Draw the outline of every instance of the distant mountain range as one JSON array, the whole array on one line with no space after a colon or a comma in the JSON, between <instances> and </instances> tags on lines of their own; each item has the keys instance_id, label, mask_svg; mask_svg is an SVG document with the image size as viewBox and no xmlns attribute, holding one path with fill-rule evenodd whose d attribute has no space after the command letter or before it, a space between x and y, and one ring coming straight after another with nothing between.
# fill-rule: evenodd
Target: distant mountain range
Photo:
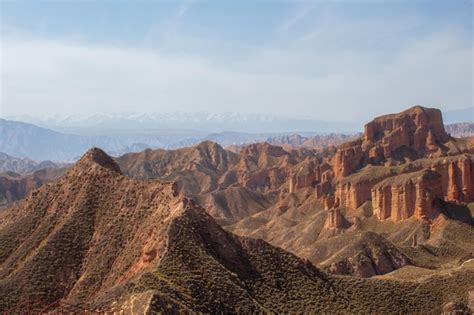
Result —
<instances>
[{"instance_id":1,"label":"distant mountain range","mask_svg":"<svg viewBox=\"0 0 474 315\"><path fill-rule=\"evenodd\" d=\"M39 161L45 160L60 161L70 161L75 160L88 149L94 146L99 146L104 148L111 154L118 154L133 151L139 151L149 147L157 148L160 147L172 147L173 144L180 145L192 144L200 139L204 134L192 131L158 131L153 134L139 134L135 133L110 135L81 135L64 133L41 127L32 124L15 121L0 119L0 133L1 137L0 146L0 151L13 156L23 158L27 157Z\"/></svg>"},{"instance_id":2,"label":"distant mountain range","mask_svg":"<svg viewBox=\"0 0 474 315\"><path fill-rule=\"evenodd\" d=\"M275 140L288 135L288 133L253 133L231 132L207 133L202 131L178 129L174 130L164 129L123 131L101 135L72 134L64 133L22 122L0 119L0 129L1 133L0 152L20 158L28 158L39 161L48 160L65 162L75 160L88 149L95 146L103 148L110 154L115 156L130 152L137 152L149 148L164 148L169 149L189 146L207 140L215 141L224 146L239 146L249 143L266 141L279 143ZM306 140L317 135L313 132L302 132L297 133ZM329 143L333 135L329 134L323 137L321 144ZM341 139L340 134L334 136Z\"/></svg>"},{"instance_id":3,"label":"distant mountain range","mask_svg":"<svg viewBox=\"0 0 474 315\"><path fill-rule=\"evenodd\" d=\"M59 165L50 161L43 161L39 162L32 160L28 158L17 158L4 153L0 152L0 173L7 172L14 172L22 175L29 174L41 169L48 168L56 168L64 165Z\"/></svg>"},{"instance_id":4,"label":"distant mountain range","mask_svg":"<svg viewBox=\"0 0 474 315\"><path fill-rule=\"evenodd\" d=\"M467 122L474 123L474 107L468 107L466 108L454 110L446 111L443 112L443 122L446 124L450 124L463 122Z\"/></svg>"},{"instance_id":5,"label":"distant mountain range","mask_svg":"<svg viewBox=\"0 0 474 315\"><path fill-rule=\"evenodd\" d=\"M9 117L10 120L27 122L42 127L59 131L64 133L97 135L113 135L119 133L141 133L145 130L173 130L174 134L178 130L188 132L192 129L195 134L198 130L207 134L212 133L228 132L228 131L244 133L291 133L300 132L323 133L342 133L351 134L359 131L360 123L339 121L333 122L307 118L296 118L280 117L276 115L225 112L221 113L197 112L145 113L130 112L126 113L98 114L85 116L75 115L66 116L58 115L47 115L40 117L34 117L27 115ZM443 111L444 124L449 124L461 122L474 122L474 106L461 109Z\"/></svg>"},{"instance_id":6,"label":"distant mountain range","mask_svg":"<svg viewBox=\"0 0 474 315\"><path fill-rule=\"evenodd\" d=\"M298 131L302 132L325 133L335 132L344 133L353 133L358 131L359 124L352 122L331 122L305 118L290 118L259 114L223 113L213 113L203 112L189 113L176 112L172 113L147 113L101 114L86 116L59 116L55 115L38 118L25 115L21 116L9 117L13 120L25 121L40 126L68 133L93 134L113 134L126 131L128 133L139 130L154 130L177 129L198 130L210 133L217 133L227 131L251 133L285 133Z\"/></svg>"},{"instance_id":7,"label":"distant mountain range","mask_svg":"<svg viewBox=\"0 0 474 315\"><path fill-rule=\"evenodd\" d=\"M474 123L456 123L452 124L449 124L445 126L446 132L450 134L451 136L460 138L463 137L474 136Z\"/></svg>"},{"instance_id":8,"label":"distant mountain range","mask_svg":"<svg viewBox=\"0 0 474 315\"><path fill-rule=\"evenodd\" d=\"M114 157L129 152L137 152L149 148L154 149L158 148L171 149L189 146L208 140L216 142L235 151L241 146L250 143L266 141L275 145L281 145L288 149L297 147L318 148L339 144L350 139L358 129L354 123L337 123L298 119L287 119L269 115L225 113L221 114L197 113L162 113L164 114L96 115L85 117L59 117L53 116L36 119L29 117L22 117L26 120L34 123L0 119L0 152L20 158L28 158L38 161L50 160L56 162L68 162L77 160L88 149L95 146L102 148ZM444 121L450 123L454 121L472 121L472 108L446 112ZM447 126L447 132L456 137L474 134L472 124Z\"/></svg>"}]
</instances>

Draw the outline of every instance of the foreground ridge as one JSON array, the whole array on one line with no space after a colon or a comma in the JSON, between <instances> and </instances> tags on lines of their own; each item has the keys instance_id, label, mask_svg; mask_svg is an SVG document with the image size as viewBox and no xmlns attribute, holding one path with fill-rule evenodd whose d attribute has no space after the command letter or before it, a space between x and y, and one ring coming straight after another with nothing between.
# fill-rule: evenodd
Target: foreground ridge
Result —
<instances>
[{"instance_id":1,"label":"foreground ridge","mask_svg":"<svg viewBox=\"0 0 474 315\"><path fill-rule=\"evenodd\" d=\"M459 270L449 277L433 278L416 286L422 295L412 297L413 301L422 299L423 303L406 303L406 299L415 288L412 284L339 278L326 275L310 263L260 240L239 237L223 230L205 210L191 199L180 196L175 184L156 181L139 181L122 176L112 159L99 149L92 149L58 181L44 186L22 202L11 208L2 216L0 224L0 310L7 310L19 305L26 299L39 301L35 307L45 307L57 301L91 309L122 309L134 312L167 311L230 312L291 311L357 312L390 310L409 311L426 311L440 308L454 296L461 296L468 283L473 283L473 274ZM382 296L376 300L365 298L379 291ZM436 290L441 281L447 290ZM390 296L381 293L391 292Z\"/></svg>"}]
</instances>

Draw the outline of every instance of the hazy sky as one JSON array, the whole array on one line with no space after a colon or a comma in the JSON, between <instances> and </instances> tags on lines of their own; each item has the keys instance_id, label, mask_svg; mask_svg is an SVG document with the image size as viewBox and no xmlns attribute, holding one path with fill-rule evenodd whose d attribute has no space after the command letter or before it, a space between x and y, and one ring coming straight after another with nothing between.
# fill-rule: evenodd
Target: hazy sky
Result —
<instances>
[{"instance_id":1,"label":"hazy sky","mask_svg":"<svg viewBox=\"0 0 474 315\"><path fill-rule=\"evenodd\" d=\"M89 1L0 1L1 13L1 115L85 114L129 111L146 112L195 111L263 113L330 120L366 120L376 115L398 111L418 103L447 110L473 106L473 2L460 0L428 1L247 1Z\"/></svg>"}]
</instances>

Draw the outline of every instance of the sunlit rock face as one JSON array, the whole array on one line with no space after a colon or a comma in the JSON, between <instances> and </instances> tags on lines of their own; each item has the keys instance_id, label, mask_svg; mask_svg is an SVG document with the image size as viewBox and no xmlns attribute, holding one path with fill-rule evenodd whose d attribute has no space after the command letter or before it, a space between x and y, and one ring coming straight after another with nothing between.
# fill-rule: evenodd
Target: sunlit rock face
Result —
<instances>
[{"instance_id":1,"label":"sunlit rock face","mask_svg":"<svg viewBox=\"0 0 474 315\"><path fill-rule=\"evenodd\" d=\"M435 213L433 206L434 200L442 197L442 190L440 180L441 176L434 171L428 170L405 174L398 176L391 177L374 186L372 190L372 199L375 215L381 220L389 218L395 222L415 216L421 219L431 218Z\"/></svg>"},{"instance_id":2,"label":"sunlit rock face","mask_svg":"<svg viewBox=\"0 0 474 315\"><path fill-rule=\"evenodd\" d=\"M441 150L439 145L447 141L449 137L445 131L440 110L416 106L408 110L397 114L388 115L377 118L365 125L364 132L364 141L372 144L376 147L382 149L377 151L383 155L376 155L380 158L389 158L398 149L404 146L413 150L422 156L428 153L433 153Z\"/></svg>"},{"instance_id":3,"label":"sunlit rock face","mask_svg":"<svg viewBox=\"0 0 474 315\"><path fill-rule=\"evenodd\" d=\"M360 168L369 163L373 164L382 163L391 158L400 159L401 155L409 155L410 158L417 158L427 156L439 156L443 154L445 150L441 145L450 139L444 129L441 113L438 109L425 108L420 106L416 106L400 113L382 116L377 118L365 125L364 130L364 134L361 139L342 145L338 150L333 160L334 170L336 178L340 178L348 175Z\"/></svg>"},{"instance_id":4,"label":"sunlit rock face","mask_svg":"<svg viewBox=\"0 0 474 315\"><path fill-rule=\"evenodd\" d=\"M436 198L451 202L468 202L474 200L474 168L473 157L469 150L459 149L459 141L450 137L445 131L440 110L415 106L403 112L379 117L365 125L363 137L341 145L329 162L331 169L324 172L320 177L316 177L315 195L328 209L337 208L356 209L371 199L375 215L381 220L389 218L394 221L400 221L414 216L419 219L424 220L431 218L436 214L433 205Z\"/></svg>"}]
</instances>

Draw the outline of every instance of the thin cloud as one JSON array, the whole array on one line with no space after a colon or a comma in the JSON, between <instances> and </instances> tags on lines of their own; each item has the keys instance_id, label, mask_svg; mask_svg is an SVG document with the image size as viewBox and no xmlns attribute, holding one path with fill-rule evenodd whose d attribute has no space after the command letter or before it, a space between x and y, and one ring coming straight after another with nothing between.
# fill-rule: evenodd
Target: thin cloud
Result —
<instances>
[{"instance_id":1,"label":"thin cloud","mask_svg":"<svg viewBox=\"0 0 474 315\"><path fill-rule=\"evenodd\" d=\"M184 17L186 14L190 9L193 5L195 1L193 0L184 0L180 5L178 9L177 17L180 18Z\"/></svg>"},{"instance_id":2,"label":"thin cloud","mask_svg":"<svg viewBox=\"0 0 474 315\"><path fill-rule=\"evenodd\" d=\"M470 105L472 88L472 47L466 47L460 39L449 30L418 39L382 63L369 52L347 51L320 53L308 51L269 48L254 56L244 65L226 66L213 63L190 55L177 57L148 51L35 39L4 39L2 45L3 52L1 75L3 115L10 115L67 112L72 114L117 112L124 108L133 108L138 112L195 111L224 112L270 112L289 117L311 117L323 120L355 120L364 121L374 115L397 110L416 104L440 107L446 109Z\"/></svg>"},{"instance_id":3,"label":"thin cloud","mask_svg":"<svg viewBox=\"0 0 474 315\"><path fill-rule=\"evenodd\" d=\"M295 13L282 23L278 29L281 31L287 32L288 31L295 25L309 15L314 8L314 4L308 4L306 3L305 5L295 12Z\"/></svg>"}]
</instances>

